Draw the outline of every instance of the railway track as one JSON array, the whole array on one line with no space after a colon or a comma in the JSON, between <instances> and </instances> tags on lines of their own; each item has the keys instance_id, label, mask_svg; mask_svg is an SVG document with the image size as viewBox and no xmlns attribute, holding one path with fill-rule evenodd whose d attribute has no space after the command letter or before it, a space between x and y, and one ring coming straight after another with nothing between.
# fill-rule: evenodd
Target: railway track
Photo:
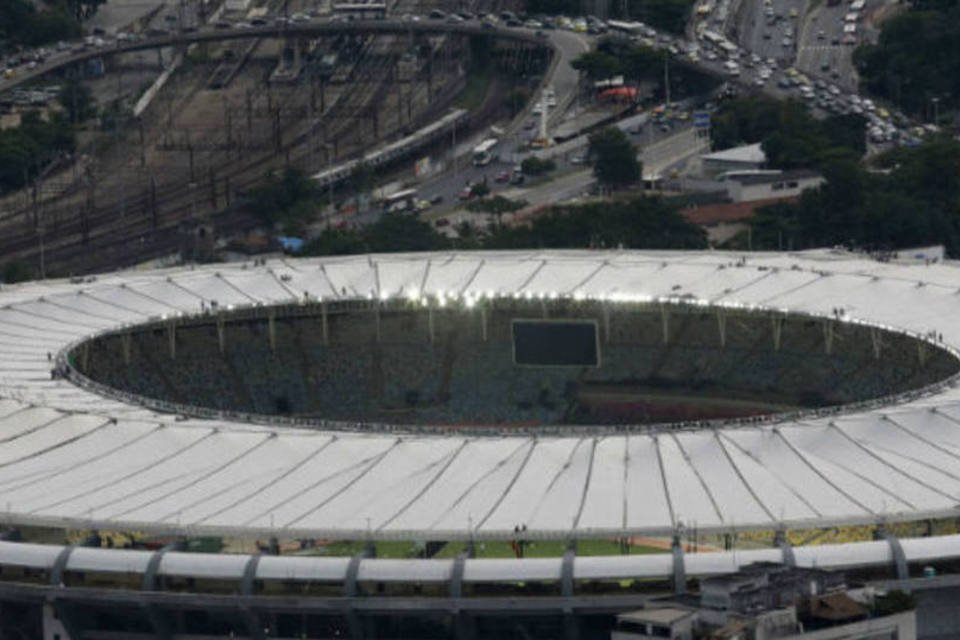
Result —
<instances>
[{"instance_id":1,"label":"railway track","mask_svg":"<svg viewBox=\"0 0 960 640\"><path fill-rule=\"evenodd\" d=\"M180 184L159 185L154 189L141 189L139 194L120 201L115 200L82 213L76 212L86 206L77 202L81 195L76 192L63 196L68 202L52 212L46 202L45 218L56 220L52 237L43 238L31 225L19 225L20 231L11 231L0 245L8 259L34 259L43 242L48 264L56 264L64 271L106 268L135 263L152 256L176 252L182 241L181 230L186 223L194 224L207 214L205 187L190 188ZM301 164L313 157L312 140L320 123L327 123L326 139L338 141L339 160L365 147L364 142L356 136L356 114L368 113L383 102L390 90L390 68L380 63L385 57L400 55L401 38L392 37L386 42L371 36L363 53L354 68L353 90L340 93L328 109L282 144L278 151L251 156L248 160L232 165L216 176L219 181L229 181L231 191L242 191L262 180L265 165ZM121 208L129 212L124 217L117 214ZM22 210L14 216L24 216Z\"/></svg>"}]
</instances>

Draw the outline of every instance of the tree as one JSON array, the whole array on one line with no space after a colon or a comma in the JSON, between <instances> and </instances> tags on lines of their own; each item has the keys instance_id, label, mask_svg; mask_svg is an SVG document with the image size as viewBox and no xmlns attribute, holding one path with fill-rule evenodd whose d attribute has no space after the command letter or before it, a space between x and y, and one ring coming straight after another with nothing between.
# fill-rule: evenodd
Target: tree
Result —
<instances>
[{"instance_id":1,"label":"tree","mask_svg":"<svg viewBox=\"0 0 960 640\"><path fill-rule=\"evenodd\" d=\"M522 160L521 169L523 174L533 176L543 175L556 169L556 163L551 159L541 159L535 156L531 156Z\"/></svg>"},{"instance_id":2,"label":"tree","mask_svg":"<svg viewBox=\"0 0 960 640\"><path fill-rule=\"evenodd\" d=\"M900 590L893 590L883 595L879 595L875 598L874 605L874 613L878 616L884 616L916 609L917 605L916 599L913 595Z\"/></svg>"},{"instance_id":3,"label":"tree","mask_svg":"<svg viewBox=\"0 0 960 640\"><path fill-rule=\"evenodd\" d=\"M66 11L59 7L38 11L29 0L3 0L0 4L0 50L5 39L11 45L35 46L59 40L70 40L80 35L80 27L76 19Z\"/></svg>"},{"instance_id":4,"label":"tree","mask_svg":"<svg viewBox=\"0 0 960 640\"><path fill-rule=\"evenodd\" d=\"M12 261L5 264L0 272L0 278L5 283L15 283L29 280L35 277L33 269L24 263L19 261Z\"/></svg>"},{"instance_id":5,"label":"tree","mask_svg":"<svg viewBox=\"0 0 960 640\"><path fill-rule=\"evenodd\" d=\"M93 16L100 5L105 4L106 0L67 0L67 4L72 14L78 21L82 21L88 19Z\"/></svg>"},{"instance_id":6,"label":"tree","mask_svg":"<svg viewBox=\"0 0 960 640\"><path fill-rule=\"evenodd\" d=\"M657 197L642 197L626 200L616 200L584 205L555 207L549 213L535 218L529 226L495 227L484 244L485 248L586 248L590 247L663 248L702 248L706 246L705 232L689 222L678 213L679 204Z\"/></svg>"},{"instance_id":7,"label":"tree","mask_svg":"<svg viewBox=\"0 0 960 640\"><path fill-rule=\"evenodd\" d=\"M591 80L601 80L606 79L621 73L621 66L620 62L617 58L602 51L591 51L580 55L570 63L573 68L583 73Z\"/></svg>"},{"instance_id":8,"label":"tree","mask_svg":"<svg viewBox=\"0 0 960 640\"><path fill-rule=\"evenodd\" d=\"M931 99L936 98L940 101L939 110L941 114L960 106L960 50L955 46L960 39L960 7L955 0L934 0L910 3L913 9L884 21L878 44L861 46L855 51L854 61L866 89L872 93L885 97L907 112L928 119L932 119Z\"/></svg>"},{"instance_id":9,"label":"tree","mask_svg":"<svg viewBox=\"0 0 960 640\"><path fill-rule=\"evenodd\" d=\"M616 188L633 184L639 181L641 174L641 165L637 158L637 153L635 148L624 133L620 129L613 127L607 127L589 136L589 154L594 160L594 173L600 183L608 187Z\"/></svg>"},{"instance_id":10,"label":"tree","mask_svg":"<svg viewBox=\"0 0 960 640\"><path fill-rule=\"evenodd\" d=\"M352 169L347 181L348 188L356 196L367 192L372 188L374 177L374 171L366 162L360 162Z\"/></svg>"},{"instance_id":11,"label":"tree","mask_svg":"<svg viewBox=\"0 0 960 640\"><path fill-rule=\"evenodd\" d=\"M62 87L58 96L58 100L65 110L71 123L79 124L94 116L96 112L95 104L90 88L76 77L70 76Z\"/></svg>"},{"instance_id":12,"label":"tree","mask_svg":"<svg viewBox=\"0 0 960 640\"><path fill-rule=\"evenodd\" d=\"M490 193L490 189L485 179L484 180L475 184L471 185L471 193L472 197L479 198L483 198Z\"/></svg>"}]
</instances>

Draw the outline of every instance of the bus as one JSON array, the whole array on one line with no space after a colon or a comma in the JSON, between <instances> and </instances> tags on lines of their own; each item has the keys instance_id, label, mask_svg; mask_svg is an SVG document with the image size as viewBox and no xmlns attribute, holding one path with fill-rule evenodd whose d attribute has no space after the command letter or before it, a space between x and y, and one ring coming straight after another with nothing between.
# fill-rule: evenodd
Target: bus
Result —
<instances>
[{"instance_id":1,"label":"bus","mask_svg":"<svg viewBox=\"0 0 960 640\"><path fill-rule=\"evenodd\" d=\"M415 212L418 192L416 189L405 189L384 197L381 201L382 210L386 213Z\"/></svg>"},{"instance_id":2,"label":"bus","mask_svg":"<svg viewBox=\"0 0 960 640\"><path fill-rule=\"evenodd\" d=\"M489 138L484 140L477 146L473 150L473 166L487 166L494 158L492 151L499 141L497 138Z\"/></svg>"},{"instance_id":3,"label":"bus","mask_svg":"<svg viewBox=\"0 0 960 640\"><path fill-rule=\"evenodd\" d=\"M607 24L610 31L618 35L621 35L629 37L639 37L644 35L645 27L643 23L611 20Z\"/></svg>"}]
</instances>

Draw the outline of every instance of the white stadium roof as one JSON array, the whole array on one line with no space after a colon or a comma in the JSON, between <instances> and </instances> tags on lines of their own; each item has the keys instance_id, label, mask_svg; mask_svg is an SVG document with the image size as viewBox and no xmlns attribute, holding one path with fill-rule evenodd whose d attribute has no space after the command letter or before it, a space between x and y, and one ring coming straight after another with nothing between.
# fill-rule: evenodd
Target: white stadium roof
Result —
<instances>
[{"instance_id":1,"label":"white stadium roof","mask_svg":"<svg viewBox=\"0 0 960 640\"><path fill-rule=\"evenodd\" d=\"M198 313L213 300L223 307L292 302L304 296L327 299L433 295L451 300L496 295L568 296L623 300L693 297L712 304L793 311L829 317L841 306L848 318L920 335L941 334L948 349L960 346L960 266L951 263L911 264L883 263L849 253L737 254L698 252L592 252L582 251L387 255L227 265L105 275L82 282L50 281L3 287L0 296L0 504L6 522L186 533L423 539L512 538L515 525L527 524L529 538L669 533L682 523L707 531L833 525L960 515L960 396L952 383L892 406L875 406L828 416L729 424L704 430L531 436L327 432L216 419L180 419L102 396L51 375L50 355L89 335L158 317Z\"/></svg>"}]
</instances>

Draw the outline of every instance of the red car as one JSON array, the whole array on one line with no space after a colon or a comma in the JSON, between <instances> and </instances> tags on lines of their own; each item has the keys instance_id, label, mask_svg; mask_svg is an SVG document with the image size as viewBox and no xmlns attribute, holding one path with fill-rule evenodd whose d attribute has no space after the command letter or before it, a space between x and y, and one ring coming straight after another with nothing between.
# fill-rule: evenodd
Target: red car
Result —
<instances>
[{"instance_id":1,"label":"red car","mask_svg":"<svg viewBox=\"0 0 960 640\"><path fill-rule=\"evenodd\" d=\"M458 194L458 198L462 201L466 201L472 199L473 195L473 190L472 186L467 186Z\"/></svg>"},{"instance_id":2,"label":"red car","mask_svg":"<svg viewBox=\"0 0 960 640\"><path fill-rule=\"evenodd\" d=\"M511 172L508 170L503 170L497 174L495 178L495 182L500 183L506 183L510 181L511 177Z\"/></svg>"}]
</instances>

